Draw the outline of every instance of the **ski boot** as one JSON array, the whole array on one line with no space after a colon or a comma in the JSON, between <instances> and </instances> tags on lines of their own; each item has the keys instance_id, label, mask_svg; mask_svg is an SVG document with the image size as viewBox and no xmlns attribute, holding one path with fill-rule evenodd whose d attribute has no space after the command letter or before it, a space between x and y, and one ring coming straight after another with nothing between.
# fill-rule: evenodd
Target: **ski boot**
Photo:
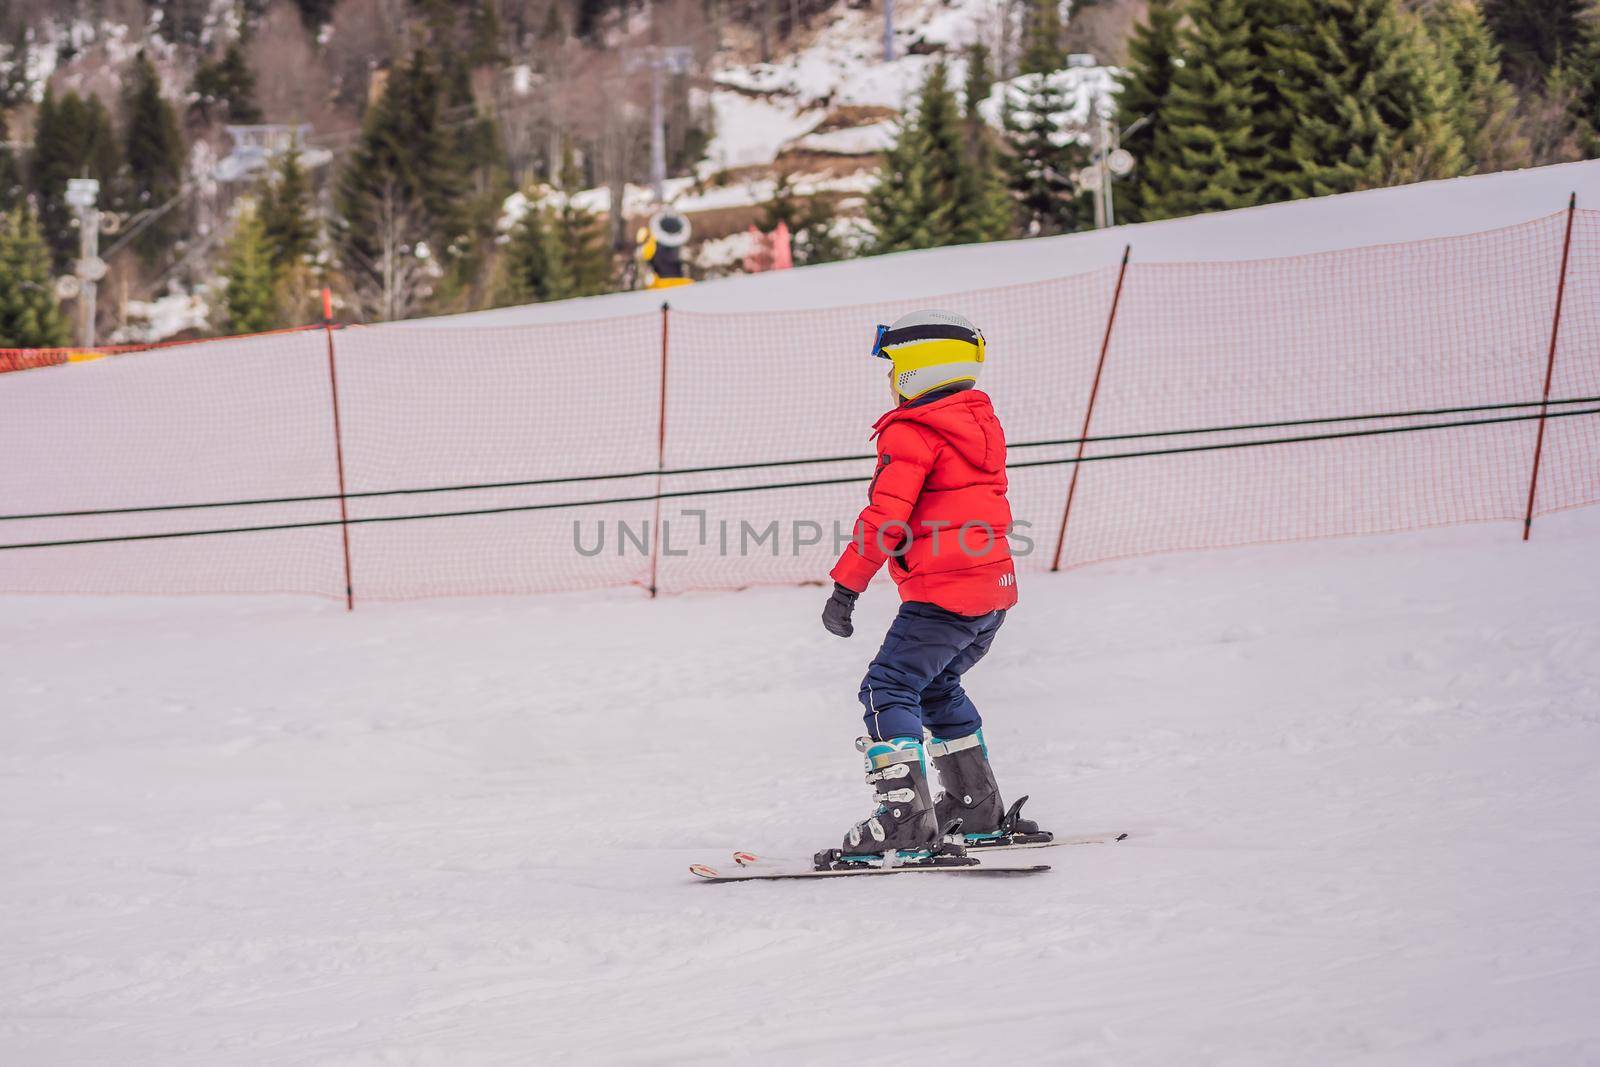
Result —
<instances>
[{"instance_id":1,"label":"ski boot","mask_svg":"<svg viewBox=\"0 0 1600 1067\"><path fill-rule=\"evenodd\" d=\"M959 845L943 841L929 789L924 746L919 739L901 738L883 741L860 737L855 744L865 757L867 783L873 786L878 806L871 816L848 831L841 848L819 851L814 858L816 870L834 870L861 867L928 865L966 865L977 861L968 859Z\"/></svg>"},{"instance_id":2,"label":"ski boot","mask_svg":"<svg viewBox=\"0 0 1600 1067\"><path fill-rule=\"evenodd\" d=\"M943 788L935 801L936 820L942 828L959 821L959 833L953 835L956 841L971 849L1041 845L1053 841L1053 833L1041 830L1036 823L1020 816L1020 810L1028 798L1024 795L1009 808L1004 808L987 755L987 748L981 729L970 736L947 741L935 738L926 747L933 759Z\"/></svg>"}]
</instances>

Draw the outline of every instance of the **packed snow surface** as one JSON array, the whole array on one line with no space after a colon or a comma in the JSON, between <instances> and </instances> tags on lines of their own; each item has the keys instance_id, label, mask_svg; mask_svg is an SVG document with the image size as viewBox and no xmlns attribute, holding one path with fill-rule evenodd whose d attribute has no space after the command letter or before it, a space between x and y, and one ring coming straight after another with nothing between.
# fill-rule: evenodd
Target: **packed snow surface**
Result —
<instances>
[{"instance_id":1,"label":"packed snow surface","mask_svg":"<svg viewBox=\"0 0 1600 1067\"><path fill-rule=\"evenodd\" d=\"M1021 879L926 876L718 885L696 883L686 867L743 848L795 855L830 845L869 805L851 742L859 728L854 687L895 604L887 587L868 591L850 642L822 632L820 587L644 600L639 594L338 606L303 599L5 599L0 775L0 1061L11 1064L944 1063L1286 1064L1573 1064L1600 1060L1600 760L1600 509L1540 519L1526 545L1508 525L1159 558L1030 578L990 657L971 674L1003 789L1058 832L1130 831L1127 842L1030 853L1055 869Z\"/></svg>"}]
</instances>

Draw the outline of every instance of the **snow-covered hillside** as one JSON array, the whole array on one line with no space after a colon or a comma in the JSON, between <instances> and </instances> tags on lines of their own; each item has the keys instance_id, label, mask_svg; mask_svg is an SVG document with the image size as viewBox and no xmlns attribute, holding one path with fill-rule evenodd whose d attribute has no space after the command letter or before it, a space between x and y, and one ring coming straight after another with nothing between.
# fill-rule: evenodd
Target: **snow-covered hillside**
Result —
<instances>
[{"instance_id":1,"label":"snow-covered hillside","mask_svg":"<svg viewBox=\"0 0 1600 1067\"><path fill-rule=\"evenodd\" d=\"M963 85L967 70L962 48L980 42L994 47L1008 7L993 0L901 0L895 4L896 34L895 58L883 60L881 7L840 4L823 17L828 20L811 41L770 63L726 62L713 72L714 89L708 95L715 119L715 138L709 147L703 171L769 163L790 145L856 156L883 149L882 121L872 118L845 129L873 130L873 136L833 137L825 142L806 135L840 108L904 110L937 62L948 64L952 87ZM1062 73L1061 87L1073 106L1068 118L1084 122L1090 97L1111 98L1114 68L1087 65ZM985 115L998 125L997 110ZM996 86L992 97L997 101L1002 87Z\"/></svg>"},{"instance_id":2,"label":"snow-covered hillside","mask_svg":"<svg viewBox=\"0 0 1600 1067\"><path fill-rule=\"evenodd\" d=\"M821 631L817 588L642 600L632 595L422 603L345 612L305 601L5 599L0 762L0 1062L23 1064L897 1063L1318 1064L1579 1064L1600 1060L1593 977L1600 966L1600 618L1599 511L1540 519L1526 545L1511 525L1147 560L1030 579L990 658L971 675L1003 786L1059 831L1128 830L1126 843L1040 852L1056 869L1021 881L922 877L816 883L695 884L685 867L744 846L798 854L829 844L867 805L854 751L856 681L893 606L888 589L870 589L848 643Z\"/></svg>"},{"instance_id":3,"label":"snow-covered hillside","mask_svg":"<svg viewBox=\"0 0 1600 1067\"><path fill-rule=\"evenodd\" d=\"M796 196L836 195L845 215L859 214L859 197L875 184L878 155L894 142L900 121L936 62L946 63L952 88L961 87L968 71L962 49L979 41L997 50L1007 21L1018 9L993 0L901 0L895 6L895 57L884 61L882 7L839 4L820 16L816 31L770 62L750 62L736 52L718 53L709 72L710 87L697 97L710 114L713 136L693 175L667 181L666 201L690 217L758 205L772 199L777 172L791 174ZM1062 70L1053 77L1067 107L1058 117L1082 133L1094 99L1109 108L1114 97L1116 69L1082 57L1086 64ZM741 227L696 249L695 262L702 273L718 274L740 261L751 245ZM993 126L1000 126L1002 100L1009 94L1020 107L1013 85L1036 75L995 83L981 113ZM629 218L646 216L654 209L653 190L646 184L628 184L622 206ZM578 194L574 200L587 211L609 212L611 190L597 187ZM503 224L510 225L527 209L527 196L520 192L507 200Z\"/></svg>"},{"instance_id":4,"label":"snow-covered hillside","mask_svg":"<svg viewBox=\"0 0 1600 1067\"><path fill-rule=\"evenodd\" d=\"M1051 237L917 251L709 281L672 292L673 308L696 311L755 311L805 309L907 299L934 300L938 295L1052 279L1115 265L1127 247L1137 262L1213 262L1267 259L1484 232L1553 214L1565 208L1569 195L1576 194L1579 208L1600 206L1600 161L1588 161L1415 184ZM417 325L502 325L609 318L658 309L661 293L636 291L377 327L406 330Z\"/></svg>"}]
</instances>

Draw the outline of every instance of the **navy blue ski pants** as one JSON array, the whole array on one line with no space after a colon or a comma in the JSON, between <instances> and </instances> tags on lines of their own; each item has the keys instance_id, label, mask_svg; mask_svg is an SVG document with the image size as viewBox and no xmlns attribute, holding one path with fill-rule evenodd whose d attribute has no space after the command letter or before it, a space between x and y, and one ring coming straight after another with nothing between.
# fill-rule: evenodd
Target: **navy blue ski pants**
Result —
<instances>
[{"instance_id":1,"label":"navy blue ski pants","mask_svg":"<svg viewBox=\"0 0 1600 1067\"><path fill-rule=\"evenodd\" d=\"M961 686L961 676L987 653L1007 611L999 610L980 616L963 616L929 603L903 603L861 685L860 698L869 735L878 741L901 737L922 738L924 725L939 739L951 740L971 735L981 727L981 716Z\"/></svg>"}]
</instances>

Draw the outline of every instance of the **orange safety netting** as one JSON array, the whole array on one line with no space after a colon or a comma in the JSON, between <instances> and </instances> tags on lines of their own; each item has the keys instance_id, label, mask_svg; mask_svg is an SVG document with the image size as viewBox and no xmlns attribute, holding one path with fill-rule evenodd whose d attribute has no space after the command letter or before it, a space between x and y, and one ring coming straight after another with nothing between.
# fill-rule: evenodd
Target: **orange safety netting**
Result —
<instances>
[{"instance_id":1,"label":"orange safety netting","mask_svg":"<svg viewBox=\"0 0 1600 1067\"><path fill-rule=\"evenodd\" d=\"M544 592L629 585L671 591L822 580L860 505L873 467L867 429L889 400L884 366L867 356L873 325L930 304L961 313L984 328L990 356L983 380L1008 431L1020 570L1034 571L1157 552L1525 518L1541 417L1545 428L1534 514L1600 502L1600 214L1578 210L1483 234L1266 261L1166 264L1130 263L1044 282L853 307L738 314L666 311L595 321L515 327L423 326L287 333L178 347L0 377L0 592L302 592L344 597L347 567L356 599ZM33 366L62 361L51 354L0 353L0 362Z\"/></svg>"}]
</instances>

